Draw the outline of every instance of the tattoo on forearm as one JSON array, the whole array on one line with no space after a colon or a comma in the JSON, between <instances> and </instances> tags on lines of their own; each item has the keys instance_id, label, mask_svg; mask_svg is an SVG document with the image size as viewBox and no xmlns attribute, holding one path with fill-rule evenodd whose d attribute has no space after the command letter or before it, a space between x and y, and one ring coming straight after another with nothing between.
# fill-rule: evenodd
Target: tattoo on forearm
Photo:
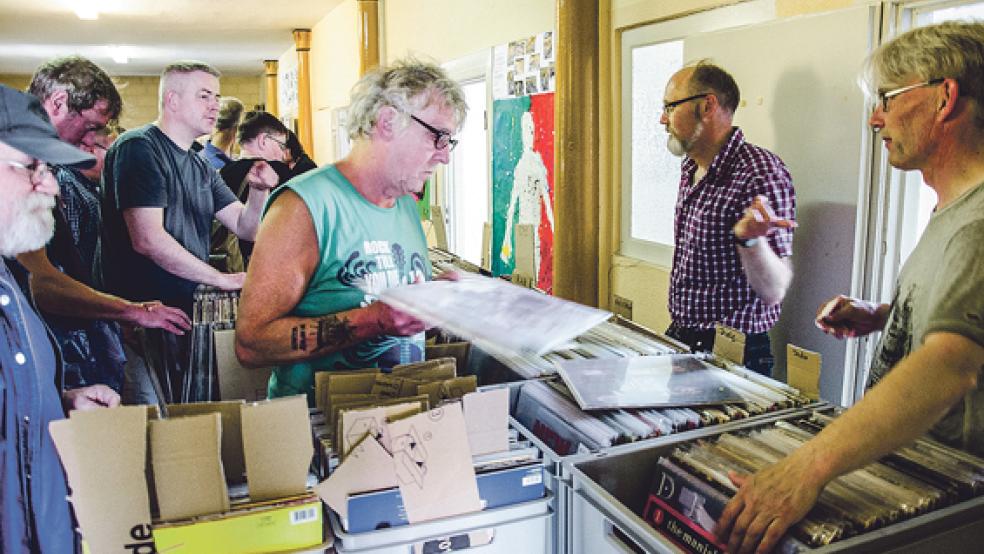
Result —
<instances>
[{"instance_id":1,"label":"tattoo on forearm","mask_svg":"<svg viewBox=\"0 0 984 554\"><path fill-rule=\"evenodd\" d=\"M333 315L329 315L319 319L316 326L303 324L291 328L291 350L307 351L309 346L308 335L310 329L313 352L317 352L333 345L348 344L355 338L355 330L348 321Z\"/></svg>"}]
</instances>

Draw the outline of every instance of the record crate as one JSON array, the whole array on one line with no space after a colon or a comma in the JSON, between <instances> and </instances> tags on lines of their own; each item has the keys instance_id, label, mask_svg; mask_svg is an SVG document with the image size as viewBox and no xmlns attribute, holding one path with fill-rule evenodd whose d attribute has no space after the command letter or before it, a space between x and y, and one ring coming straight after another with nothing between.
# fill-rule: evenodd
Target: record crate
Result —
<instances>
[{"instance_id":1,"label":"record crate","mask_svg":"<svg viewBox=\"0 0 984 554\"><path fill-rule=\"evenodd\" d=\"M711 535L690 523L692 519L675 512L673 502L655 505L650 493L656 474L658 460L669 456L680 446L693 446L701 439L714 440L726 433L739 437L771 427L787 425L795 420L837 415L838 410L830 406L816 410L804 409L753 420L747 420L635 444L618 446L603 452L573 457L567 460L571 477L571 553L576 554L683 552L720 552L717 548L709 544ZM807 546L806 541L786 538L774 552L964 552L977 550L984 535L984 496L964 496L959 500L938 503L938 507L900 518L894 522L884 522L869 530L856 530L857 534L820 546ZM690 492L686 500L687 507L698 507L702 516L713 515L713 510L705 509L705 498L712 496ZM688 481L674 488L702 491L701 485ZM648 523L643 514L665 530L660 532ZM669 494L660 481L660 492ZM684 521L682 528L671 521ZM709 540L702 542L701 535Z\"/></svg>"}]
</instances>

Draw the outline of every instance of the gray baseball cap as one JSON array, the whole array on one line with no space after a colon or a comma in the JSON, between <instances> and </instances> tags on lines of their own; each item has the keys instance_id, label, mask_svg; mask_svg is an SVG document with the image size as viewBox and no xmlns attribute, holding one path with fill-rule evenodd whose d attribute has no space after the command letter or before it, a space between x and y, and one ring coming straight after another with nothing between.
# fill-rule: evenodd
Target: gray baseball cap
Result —
<instances>
[{"instance_id":1,"label":"gray baseball cap","mask_svg":"<svg viewBox=\"0 0 984 554\"><path fill-rule=\"evenodd\" d=\"M35 96L16 90L4 85L0 85L0 141L32 157L50 164L87 168L95 165L95 157L61 140L50 121L47 113Z\"/></svg>"}]
</instances>

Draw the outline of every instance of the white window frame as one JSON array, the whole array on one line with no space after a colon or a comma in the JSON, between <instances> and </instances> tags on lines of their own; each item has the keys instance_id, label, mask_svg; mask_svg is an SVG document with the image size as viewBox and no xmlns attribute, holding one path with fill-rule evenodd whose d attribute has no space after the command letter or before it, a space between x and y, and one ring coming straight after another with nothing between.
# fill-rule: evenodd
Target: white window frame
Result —
<instances>
[{"instance_id":1,"label":"white window frame","mask_svg":"<svg viewBox=\"0 0 984 554\"><path fill-rule=\"evenodd\" d=\"M622 146L621 167L622 182L621 186L619 254L626 257L638 259L667 268L672 264L673 245L635 238L632 234L632 158L633 154L632 131L632 49L649 45L684 39L689 35L767 22L776 19L774 0L751 0L737 4L627 30L622 33L621 40L622 63L621 72L621 142ZM675 196L666 200L675 203Z\"/></svg>"}]
</instances>

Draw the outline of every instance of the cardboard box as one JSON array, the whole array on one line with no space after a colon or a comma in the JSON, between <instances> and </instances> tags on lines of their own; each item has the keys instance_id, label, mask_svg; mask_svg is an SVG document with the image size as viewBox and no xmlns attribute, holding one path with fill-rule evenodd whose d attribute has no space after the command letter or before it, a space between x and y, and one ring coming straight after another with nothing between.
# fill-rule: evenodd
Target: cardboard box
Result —
<instances>
[{"instance_id":1,"label":"cardboard box","mask_svg":"<svg viewBox=\"0 0 984 554\"><path fill-rule=\"evenodd\" d=\"M272 368L245 368L239 362L235 352L235 329L215 330L213 334L217 377L221 400L236 400L257 401L266 399L268 384Z\"/></svg>"},{"instance_id":2,"label":"cardboard box","mask_svg":"<svg viewBox=\"0 0 984 554\"><path fill-rule=\"evenodd\" d=\"M143 405L72 413L68 419L53 422L48 426L66 471L83 538L93 554L150 553L155 551L247 553L276 552L320 544L323 538L321 508L306 490L306 478L313 451L306 397L297 396L254 403L206 403L170 410L172 417L163 421L147 417L153 412ZM229 509L223 444L231 438L239 443L248 486L254 489L254 503ZM252 525L264 536L258 544L248 541L226 542L219 548L211 547L207 537L224 533L228 536L247 536ZM223 415L238 405L240 426L225 427ZM304 501L318 507L316 517L290 515L303 508ZM160 517L152 521L151 490L156 492ZM177 536L182 548L166 549L161 541ZM272 500L257 506L257 498ZM196 414L183 417L173 415L180 412ZM146 472L148 458L153 472ZM299 495L307 498L298 504Z\"/></svg>"}]
</instances>

